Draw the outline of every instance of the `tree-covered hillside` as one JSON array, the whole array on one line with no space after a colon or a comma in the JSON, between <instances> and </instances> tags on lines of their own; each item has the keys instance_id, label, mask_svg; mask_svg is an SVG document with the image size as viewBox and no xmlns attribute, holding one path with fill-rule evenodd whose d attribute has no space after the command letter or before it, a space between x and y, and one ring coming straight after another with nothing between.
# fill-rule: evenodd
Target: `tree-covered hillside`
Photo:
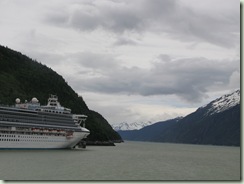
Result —
<instances>
[{"instance_id":1,"label":"tree-covered hillside","mask_svg":"<svg viewBox=\"0 0 244 184\"><path fill-rule=\"evenodd\" d=\"M88 136L88 140L92 141L96 141L121 140L121 137L112 128L109 124L100 114L89 109L84 101L67 83L64 78L51 69L46 66L39 63L18 52L12 50L2 46L0 46L0 104L10 105L14 104L17 97L21 99L22 101L26 100L30 101L32 97L36 97L40 102L43 105L47 103L47 99L50 94L54 94L58 96L61 105L72 109L72 113L79 113L88 115L86 126L92 133Z\"/></svg>"}]
</instances>

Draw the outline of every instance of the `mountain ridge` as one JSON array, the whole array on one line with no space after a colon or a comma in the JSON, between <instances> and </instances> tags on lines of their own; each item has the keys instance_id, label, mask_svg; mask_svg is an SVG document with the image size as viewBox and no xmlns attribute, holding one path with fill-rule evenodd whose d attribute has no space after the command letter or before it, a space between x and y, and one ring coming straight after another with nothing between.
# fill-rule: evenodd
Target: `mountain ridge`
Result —
<instances>
[{"instance_id":1,"label":"mountain ridge","mask_svg":"<svg viewBox=\"0 0 244 184\"><path fill-rule=\"evenodd\" d=\"M208 104L206 105L211 105L211 107L208 111L206 115L212 115L212 114L221 112L226 110L238 104L240 104L240 91L239 89L229 94L224 95L217 99L212 101ZM205 106L201 107L204 108L204 107Z\"/></svg>"},{"instance_id":2,"label":"mountain ridge","mask_svg":"<svg viewBox=\"0 0 244 184\"><path fill-rule=\"evenodd\" d=\"M148 125L154 124L150 121L146 122L136 122L130 123L124 122L117 124L115 124L111 125L115 131L124 130L138 130L146 126L150 126Z\"/></svg>"},{"instance_id":3,"label":"mountain ridge","mask_svg":"<svg viewBox=\"0 0 244 184\"><path fill-rule=\"evenodd\" d=\"M200 144L222 145L235 146L240 146L240 90L236 90L236 91L232 93L221 97L217 99L212 101L208 104L199 108L194 112L177 121L169 121L159 122L143 128L143 129L135 131L118 131L122 138L126 140L143 141L164 142L177 143Z\"/></svg>"}]
</instances>

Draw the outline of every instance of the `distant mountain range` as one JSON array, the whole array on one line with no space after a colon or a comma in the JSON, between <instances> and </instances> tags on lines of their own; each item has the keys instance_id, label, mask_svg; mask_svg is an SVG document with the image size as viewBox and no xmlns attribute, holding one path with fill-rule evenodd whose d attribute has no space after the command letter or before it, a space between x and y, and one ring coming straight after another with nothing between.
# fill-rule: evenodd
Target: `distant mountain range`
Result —
<instances>
[{"instance_id":1,"label":"distant mountain range","mask_svg":"<svg viewBox=\"0 0 244 184\"><path fill-rule=\"evenodd\" d=\"M129 130L123 131L121 130L117 131L121 136L124 140L145 141L163 142L180 143L200 144L223 145L240 146L240 90L238 90L233 93L223 96L213 101L206 105L199 108L194 112L190 114L183 118L178 118L170 120L160 122L150 125L138 130Z\"/></svg>"},{"instance_id":2,"label":"distant mountain range","mask_svg":"<svg viewBox=\"0 0 244 184\"><path fill-rule=\"evenodd\" d=\"M138 130L142 128L150 125L153 124L153 123L149 121L147 122L136 122L130 123L124 122L117 124L111 125L115 131L126 130Z\"/></svg>"}]
</instances>

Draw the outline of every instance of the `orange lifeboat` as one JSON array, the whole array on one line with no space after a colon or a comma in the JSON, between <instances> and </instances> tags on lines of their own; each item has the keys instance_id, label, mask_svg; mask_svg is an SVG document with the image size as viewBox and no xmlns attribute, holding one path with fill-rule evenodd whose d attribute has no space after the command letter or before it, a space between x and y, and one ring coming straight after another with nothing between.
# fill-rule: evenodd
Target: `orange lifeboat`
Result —
<instances>
[{"instance_id":1,"label":"orange lifeboat","mask_svg":"<svg viewBox=\"0 0 244 184\"><path fill-rule=\"evenodd\" d=\"M73 138L73 132L66 132L66 138L68 139Z\"/></svg>"}]
</instances>

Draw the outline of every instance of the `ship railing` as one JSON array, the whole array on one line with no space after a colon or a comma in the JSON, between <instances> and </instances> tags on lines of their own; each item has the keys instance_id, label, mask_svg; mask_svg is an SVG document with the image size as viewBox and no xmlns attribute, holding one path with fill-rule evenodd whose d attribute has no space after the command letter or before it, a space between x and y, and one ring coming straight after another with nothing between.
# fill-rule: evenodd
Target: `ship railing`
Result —
<instances>
[{"instance_id":1,"label":"ship railing","mask_svg":"<svg viewBox=\"0 0 244 184\"><path fill-rule=\"evenodd\" d=\"M12 105L0 104L0 107L5 107L10 108L8 107L14 108L15 106L16 105Z\"/></svg>"},{"instance_id":2,"label":"ship railing","mask_svg":"<svg viewBox=\"0 0 244 184\"><path fill-rule=\"evenodd\" d=\"M28 133L28 134L30 133L35 134L39 134L44 135L42 134L46 135L44 134L49 135L60 135L65 136L66 134L67 133L63 131L57 132L49 131L45 132L47 131L37 131L22 129L23 130L19 129L13 130L9 128L0 128L0 132L7 133Z\"/></svg>"}]
</instances>

